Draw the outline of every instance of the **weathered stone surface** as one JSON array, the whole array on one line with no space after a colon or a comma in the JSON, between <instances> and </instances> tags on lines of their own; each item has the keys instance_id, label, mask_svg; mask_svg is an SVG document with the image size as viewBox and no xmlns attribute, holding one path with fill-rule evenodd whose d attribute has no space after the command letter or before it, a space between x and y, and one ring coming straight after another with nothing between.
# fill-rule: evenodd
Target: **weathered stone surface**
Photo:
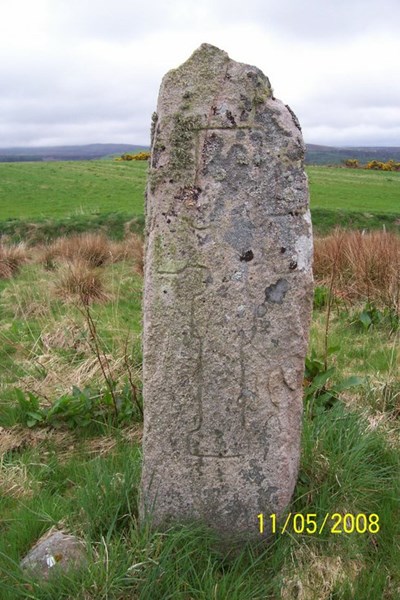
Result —
<instances>
[{"instance_id":1,"label":"weathered stone surface","mask_svg":"<svg viewBox=\"0 0 400 600\"><path fill-rule=\"evenodd\" d=\"M86 554L83 542L76 537L57 530L52 529L41 537L35 545L21 562L21 567L25 570L30 571L37 576L47 579L54 568L58 569L65 570L73 566L78 566L86 562Z\"/></svg>"},{"instance_id":2,"label":"weathered stone surface","mask_svg":"<svg viewBox=\"0 0 400 600\"><path fill-rule=\"evenodd\" d=\"M157 113L153 115L152 150L146 208L147 230L144 307L144 397L145 405L144 460L141 499L142 519L150 512L155 526L175 521L200 520L217 530L223 542L260 539L257 514L281 513L290 501L298 471L302 401L302 384L312 300L312 243L307 180L303 167L304 146L298 122L290 109L274 98L269 81L258 68L232 61L224 51L204 43L181 67L166 74L161 85Z\"/></svg>"}]
</instances>

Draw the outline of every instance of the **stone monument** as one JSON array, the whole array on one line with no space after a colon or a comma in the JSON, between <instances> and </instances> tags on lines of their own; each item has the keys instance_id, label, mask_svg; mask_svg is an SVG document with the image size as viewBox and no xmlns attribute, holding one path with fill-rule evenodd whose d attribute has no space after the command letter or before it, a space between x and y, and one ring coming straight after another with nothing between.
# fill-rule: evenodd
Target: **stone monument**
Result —
<instances>
[{"instance_id":1,"label":"stone monument","mask_svg":"<svg viewBox=\"0 0 400 600\"><path fill-rule=\"evenodd\" d=\"M233 61L224 51L204 43L184 64L166 74L161 85L157 110L153 117L151 155L147 190L143 352L144 422L144 459L140 503L141 519L148 519L157 527L177 522L200 521L215 529L223 544L260 540L258 513L266 514L265 534L268 538L268 514L281 514L291 499L298 472L302 410L302 387L312 303L312 240L307 179L303 169L304 147L299 122L289 107L274 98L269 80L258 68Z\"/></svg>"}]
</instances>

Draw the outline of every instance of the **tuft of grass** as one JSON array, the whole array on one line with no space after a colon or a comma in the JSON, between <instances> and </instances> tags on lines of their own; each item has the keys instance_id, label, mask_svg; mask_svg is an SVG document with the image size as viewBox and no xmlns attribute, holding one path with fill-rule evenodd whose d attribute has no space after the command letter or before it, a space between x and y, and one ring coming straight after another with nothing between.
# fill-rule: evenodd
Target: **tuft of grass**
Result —
<instances>
[{"instance_id":1,"label":"tuft of grass","mask_svg":"<svg viewBox=\"0 0 400 600\"><path fill-rule=\"evenodd\" d=\"M83 233L85 234L74 235L67 237L60 237L52 243L42 248L39 257L40 261L47 266L53 266L56 261L64 261L86 263L91 267L98 267L103 265L110 260L111 256L109 239L103 234L99 233Z\"/></svg>"},{"instance_id":2,"label":"tuft of grass","mask_svg":"<svg viewBox=\"0 0 400 600\"><path fill-rule=\"evenodd\" d=\"M105 302L108 297L105 291L102 277L99 271L90 267L86 261L82 260L77 260L60 268L55 286L56 293L64 299L82 303L86 306L92 302Z\"/></svg>"},{"instance_id":3,"label":"tuft of grass","mask_svg":"<svg viewBox=\"0 0 400 600\"><path fill-rule=\"evenodd\" d=\"M23 242L15 245L0 244L0 279L8 279L15 275L19 270L22 265L28 261L28 254L26 246Z\"/></svg>"},{"instance_id":4,"label":"tuft of grass","mask_svg":"<svg viewBox=\"0 0 400 600\"><path fill-rule=\"evenodd\" d=\"M13 498L23 498L32 495L32 482L28 476L26 466L17 460L11 462L6 460L5 460L4 455L0 457L0 495Z\"/></svg>"}]
</instances>

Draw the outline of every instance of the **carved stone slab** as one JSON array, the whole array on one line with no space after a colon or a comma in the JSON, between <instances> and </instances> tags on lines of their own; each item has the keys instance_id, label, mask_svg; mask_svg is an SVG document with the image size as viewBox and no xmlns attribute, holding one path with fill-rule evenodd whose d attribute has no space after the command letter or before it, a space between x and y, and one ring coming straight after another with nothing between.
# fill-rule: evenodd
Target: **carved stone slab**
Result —
<instances>
[{"instance_id":1,"label":"carved stone slab","mask_svg":"<svg viewBox=\"0 0 400 600\"><path fill-rule=\"evenodd\" d=\"M144 307L144 399L145 405L144 460L141 494L141 519L151 516L154 526L195 519L206 523L218 532L222 542L260 540L257 514L281 513L291 499L298 472L302 402L302 386L312 302L312 240L307 179L303 169L304 146L299 124L289 107L274 98L269 80L258 68L233 61L222 50L204 43L182 66L167 73L161 84L157 112L153 116L151 161L146 206L147 229Z\"/></svg>"}]
</instances>

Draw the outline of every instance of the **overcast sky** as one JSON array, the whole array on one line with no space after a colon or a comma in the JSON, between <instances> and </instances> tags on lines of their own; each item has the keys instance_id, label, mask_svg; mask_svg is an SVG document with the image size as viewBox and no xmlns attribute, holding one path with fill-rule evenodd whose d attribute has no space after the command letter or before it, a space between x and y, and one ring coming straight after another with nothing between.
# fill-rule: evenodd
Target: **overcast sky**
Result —
<instances>
[{"instance_id":1,"label":"overcast sky","mask_svg":"<svg viewBox=\"0 0 400 600\"><path fill-rule=\"evenodd\" d=\"M159 85L164 72L183 63L202 42L209 42L225 50L233 59L258 66L269 77L276 97L289 104L299 118L306 142L333 145L400 145L400 0L229 0L27 0L0 0L0 147L77 144L105 142L148 144L151 114L155 110Z\"/></svg>"}]
</instances>

